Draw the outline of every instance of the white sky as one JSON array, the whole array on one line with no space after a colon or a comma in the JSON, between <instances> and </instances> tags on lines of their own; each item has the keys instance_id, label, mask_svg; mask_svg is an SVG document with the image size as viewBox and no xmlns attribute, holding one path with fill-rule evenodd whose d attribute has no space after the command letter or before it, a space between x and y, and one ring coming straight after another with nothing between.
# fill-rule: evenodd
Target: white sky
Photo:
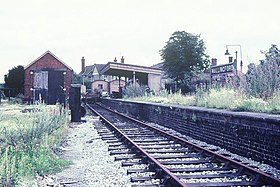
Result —
<instances>
[{"instance_id":1,"label":"white sky","mask_svg":"<svg viewBox=\"0 0 280 187\"><path fill-rule=\"evenodd\" d=\"M210 58L218 58L218 64L227 63L227 59L224 55L226 44L241 44L244 68L251 62L256 63L264 57L259 50L268 50L272 43L280 46L280 16L279 11L280 1L275 0L147 0L19 0L0 0L0 82L4 82L4 74L7 74L9 69L19 65L25 66L49 50L71 67L79 74L81 67L80 59L83 55L86 60L86 65L91 65L95 63L107 63L116 57L120 61L121 56L125 56L125 63L149 66L162 62L159 53L173 32L183 30L190 33L200 34L205 43ZM240 54L239 47L230 47L229 50L233 55L235 50Z\"/></svg>"}]
</instances>

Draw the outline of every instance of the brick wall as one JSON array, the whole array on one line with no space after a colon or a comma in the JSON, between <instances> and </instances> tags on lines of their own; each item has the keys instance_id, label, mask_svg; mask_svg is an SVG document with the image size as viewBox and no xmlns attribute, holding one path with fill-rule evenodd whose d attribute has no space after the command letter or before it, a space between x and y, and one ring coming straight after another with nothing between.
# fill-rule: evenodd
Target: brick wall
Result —
<instances>
[{"instance_id":1,"label":"brick wall","mask_svg":"<svg viewBox=\"0 0 280 187\"><path fill-rule=\"evenodd\" d=\"M172 105L167 105L153 104L141 102L124 102L116 100L107 100L105 99L101 101L112 108L124 113L128 113L142 120L156 123L168 127L194 138L226 149L234 153L262 162L269 164L280 169L280 115L259 114L244 112L236 112L214 109L205 109L197 107L183 107Z\"/></svg>"},{"instance_id":2,"label":"brick wall","mask_svg":"<svg viewBox=\"0 0 280 187\"><path fill-rule=\"evenodd\" d=\"M72 70L67 67L57 59L50 54L51 53L45 53L47 54L43 56L30 66L29 67L25 69L25 75L24 88L25 98L29 98L28 97L32 98L32 91L30 90L32 87L33 75L30 74L31 70L46 68L53 69L64 69L66 70L66 74L64 76L64 88L66 88L65 94L66 92L66 97L68 97L69 93L70 86L72 82L73 72Z\"/></svg>"}]
</instances>

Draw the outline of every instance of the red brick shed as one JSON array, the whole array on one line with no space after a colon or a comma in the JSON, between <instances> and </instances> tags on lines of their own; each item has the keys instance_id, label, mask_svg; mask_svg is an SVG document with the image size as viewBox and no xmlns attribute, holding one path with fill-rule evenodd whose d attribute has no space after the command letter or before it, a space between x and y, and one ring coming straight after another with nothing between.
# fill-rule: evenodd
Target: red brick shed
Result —
<instances>
[{"instance_id":1,"label":"red brick shed","mask_svg":"<svg viewBox=\"0 0 280 187\"><path fill-rule=\"evenodd\" d=\"M46 51L46 52L35 60L25 67L25 75L24 88L25 98L29 98L34 101L41 100L48 104L54 104L58 102L63 102L69 95L69 91L72 80L73 74L73 69L67 65L61 60L52 53L50 51Z\"/></svg>"}]
</instances>

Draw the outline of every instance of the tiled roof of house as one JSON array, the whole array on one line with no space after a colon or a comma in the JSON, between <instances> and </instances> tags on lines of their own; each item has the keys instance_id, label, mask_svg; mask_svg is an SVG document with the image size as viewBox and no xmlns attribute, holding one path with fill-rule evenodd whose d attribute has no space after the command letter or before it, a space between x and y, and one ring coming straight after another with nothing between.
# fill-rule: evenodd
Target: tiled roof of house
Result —
<instances>
[{"instance_id":1,"label":"tiled roof of house","mask_svg":"<svg viewBox=\"0 0 280 187\"><path fill-rule=\"evenodd\" d=\"M107 64L95 64L95 66L99 74L100 74L100 70Z\"/></svg>"},{"instance_id":2,"label":"tiled roof of house","mask_svg":"<svg viewBox=\"0 0 280 187\"><path fill-rule=\"evenodd\" d=\"M94 65L89 65L91 66L86 66L85 69L85 71L78 73L81 75L86 76L90 74L90 72L91 74L94 68Z\"/></svg>"},{"instance_id":3,"label":"tiled roof of house","mask_svg":"<svg viewBox=\"0 0 280 187\"><path fill-rule=\"evenodd\" d=\"M94 69L94 66L96 68L99 74L100 74L100 70L106 65L104 64L96 64L88 66L85 67L85 71L84 72L80 72L79 75L86 76L87 76L93 73Z\"/></svg>"}]
</instances>

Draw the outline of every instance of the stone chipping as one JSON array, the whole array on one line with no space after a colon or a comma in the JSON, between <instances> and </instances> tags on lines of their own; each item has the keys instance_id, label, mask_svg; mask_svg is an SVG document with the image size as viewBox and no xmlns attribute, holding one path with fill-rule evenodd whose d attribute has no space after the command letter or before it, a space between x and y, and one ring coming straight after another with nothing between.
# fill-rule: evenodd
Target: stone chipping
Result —
<instances>
[{"instance_id":1,"label":"stone chipping","mask_svg":"<svg viewBox=\"0 0 280 187\"><path fill-rule=\"evenodd\" d=\"M44 177L44 180L37 180L38 186L63 186L63 185L71 187L109 187L131 186L130 180L130 176L128 176L126 168L121 166L121 161L114 161L114 156L110 156L106 142L102 141L95 128L95 126L99 123L98 117L90 116L86 116L83 123L70 123L69 127L70 127L64 146L60 147L60 157L64 159L70 160L74 163L59 173Z\"/></svg>"}]
</instances>

